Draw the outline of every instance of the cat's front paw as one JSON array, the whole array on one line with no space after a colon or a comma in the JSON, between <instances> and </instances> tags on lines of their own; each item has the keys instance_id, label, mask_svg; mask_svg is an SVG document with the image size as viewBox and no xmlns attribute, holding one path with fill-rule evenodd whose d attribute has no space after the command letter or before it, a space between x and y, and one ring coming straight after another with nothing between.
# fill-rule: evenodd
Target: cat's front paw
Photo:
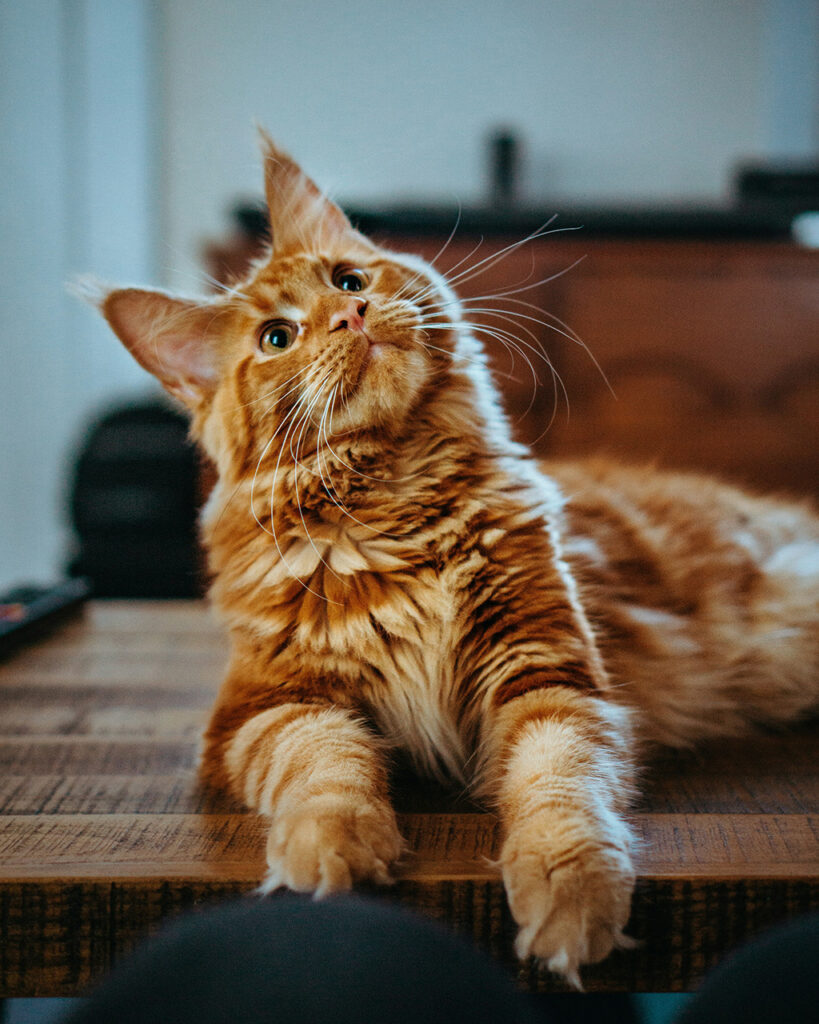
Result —
<instances>
[{"instance_id":1,"label":"cat's front paw","mask_svg":"<svg viewBox=\"0 0 819 1024\"><path fill-rule=\"evenodd\" d=\"M555 842L555 835L562 831L555 822L545 820L527 824L512 831L504 844L501 854L501 866L510 909L520 928L515 949L521 959L533 955L575 987L580 988L579 966L603 960L615 947L625 948L635 944L622 933L629 917L635 874L627 849L622 842L610 842L602 836L575 834L571 843Z\"/></svg>"},{"instance_id":2,"label":"cat's front paw","mask_svg":"<svg viewBox=\"0 0 819 1024\"><path fill-rule=\"evenodd\" d=\"M261 888L266 893L283 886L301 892L313 892L319 897L334 891L350 889L356 882L367 881L388 885L392 880L388 871L403 849L392 806L383 801L352 800L332 795L313 797L275 817L268 837L267 850L268 871Z\"/></svg>"}]
</instances>

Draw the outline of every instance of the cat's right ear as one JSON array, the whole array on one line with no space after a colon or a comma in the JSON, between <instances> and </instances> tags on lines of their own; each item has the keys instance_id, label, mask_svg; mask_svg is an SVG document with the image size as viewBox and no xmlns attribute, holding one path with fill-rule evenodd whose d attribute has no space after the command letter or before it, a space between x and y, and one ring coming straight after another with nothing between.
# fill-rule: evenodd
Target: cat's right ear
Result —
<instances>
[{"instance_id":1,"label":"cat's right ear","mask_svg":"<svg viewBox=\"0 0 819 1024\"><path fill-rule=\"evenodd\" d=\"M292 250L318 251L342 247L372 250L372 244L352 227L344 212L323 193L286 152L280 149L263 129L258 127L264 160L266 197L273 251L280 256Z\"/></svg>"},{"instance_id":2,"label":"cat's right ear","mask_svg":"<svg viewBox=\"0 0 819 1024\"><path fill-rule=\"evenodd\" d=\"M157 378L166 390L194 411L215 388L219 374L218 324L223 312L216 304L180 299L161 292L131 288L108 290L99 289L94 297L85 286L82 296L96 305L125 346L142 366Z\"/></svg>"}]
</instances>

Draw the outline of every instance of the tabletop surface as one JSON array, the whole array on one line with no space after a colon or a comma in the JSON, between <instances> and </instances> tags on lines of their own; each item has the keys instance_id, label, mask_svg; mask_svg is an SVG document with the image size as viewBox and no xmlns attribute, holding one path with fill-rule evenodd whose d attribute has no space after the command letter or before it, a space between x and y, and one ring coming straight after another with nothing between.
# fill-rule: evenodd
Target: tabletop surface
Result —
<instances>
[{"instance_id":1,"label":"tabletop surface","mask_svg":"<svg viewBox=\"0 0 819 1024\"><path fill-rule=\"evenodd\" d=\"M82 617L0 665L0 995L77 995L172 914L253 891L264 873L264 821L233 802L206 797L196 782L199 737L226 663L227 643L205 604L198 602L121 602L91 602ZM815 722L788 733L718 743L698 752L665 754L646 768L642 800L631 815L640 843L637 890L629 930L642 944L582 972L587 990L675 991L693 988L704 972L747 936L788 917L819 907L819 730ZM399 781L395 795L400 828L411 849L386 897L411 905L471 936L532 989L561 988L533 963L517 964L511 951L514 932L498 873L489 863L500 841L497 819L457 798L414 782Z\"/></svg>"}]
</instances>

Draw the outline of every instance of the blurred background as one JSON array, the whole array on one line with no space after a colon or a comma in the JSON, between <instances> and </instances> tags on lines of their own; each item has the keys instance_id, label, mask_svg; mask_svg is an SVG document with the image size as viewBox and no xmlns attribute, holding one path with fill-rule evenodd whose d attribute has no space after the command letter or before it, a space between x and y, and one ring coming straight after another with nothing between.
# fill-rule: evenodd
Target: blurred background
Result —
<instances>
[{"instance_id":1,"label":"blurred background","mask_svg":"<svg viewBox=\"0 0 819 1024\"><path fill-rule=\"evenodd\" d=\"M716 218L733 209L739 164L816 163L819 150L819 9L814 0L691 0L685 3L613 0L475 0L471 3L376 0L278 2L195 0L3 0L0 4L0 178L2 357L0 364L0 584L59 577L71 556L70 501L77 457L91 424L116 404L155 395L152 385L94 314L65 292L68 279L89 271L108 281L161 285L193 293L206 290L204 247L236 230L230 214L238 200L258 197L261 185L254 122L264 124L324 188L392 235L402 234L401 209L414 225L403 234L448 235L458 203L478 211L502 204L569 218L582 209L593 248L595 210L625 245L622 214L643 209L662 217L681 209ZM501 129L512 163L499 171L491 137ZM800 265L799 295L806 295L816 262ZM652 231L650 218L633 227L631 242ZM399 210L392 221L374 215ZM425 223L423 210L439 212Z\"/></svg>"}]
</instances>

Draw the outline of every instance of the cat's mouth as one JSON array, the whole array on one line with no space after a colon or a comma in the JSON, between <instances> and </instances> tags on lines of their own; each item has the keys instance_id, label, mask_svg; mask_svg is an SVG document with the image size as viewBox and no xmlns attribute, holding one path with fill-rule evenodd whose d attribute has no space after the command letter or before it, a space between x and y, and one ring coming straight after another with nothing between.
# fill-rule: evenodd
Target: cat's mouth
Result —
<instances>
[{"instance_id":1,"label":"cat's mouth","mask_svg":"<svg viewBox=\"0 0 819 1024\"><path fill-rule=\"evenodd\" d=\"M379 337L375 338L362 331L362 341L366 342L366 347L363 351L358 369L357 379L355 383L358 387L368 372L384 363L394 353L398 352L401 348L395 342Z\"/></svg>"},{"instance_id":2,"label":"cat's mouth","mask_svg":"<svg viewBox=\"0 0 819 1024\"><path fill-rule=\"evenodd\" d=\"M420 386L425 378L425 359L414 338L403 326L379 323L368 325L369 330L357 333L355 338L349 338L343 374L345 399L342 420L356 427L371 426L375 423L389 423L394 426L404 415L417 398Z\"/></svg>"},{"instance_id":3,"label":"cat's mouth","mask_svg":"<svg viewBox=\"0 0 819 1024\"><path fill-rule=\"evenodd\" d=\"M362 367L362 373L375 361L384 358L388 352L397 350L397 346L393 342L382 340L375 340L366 336L369 343L368 351L365 354Z\"/></svg>"}]
</instances>

